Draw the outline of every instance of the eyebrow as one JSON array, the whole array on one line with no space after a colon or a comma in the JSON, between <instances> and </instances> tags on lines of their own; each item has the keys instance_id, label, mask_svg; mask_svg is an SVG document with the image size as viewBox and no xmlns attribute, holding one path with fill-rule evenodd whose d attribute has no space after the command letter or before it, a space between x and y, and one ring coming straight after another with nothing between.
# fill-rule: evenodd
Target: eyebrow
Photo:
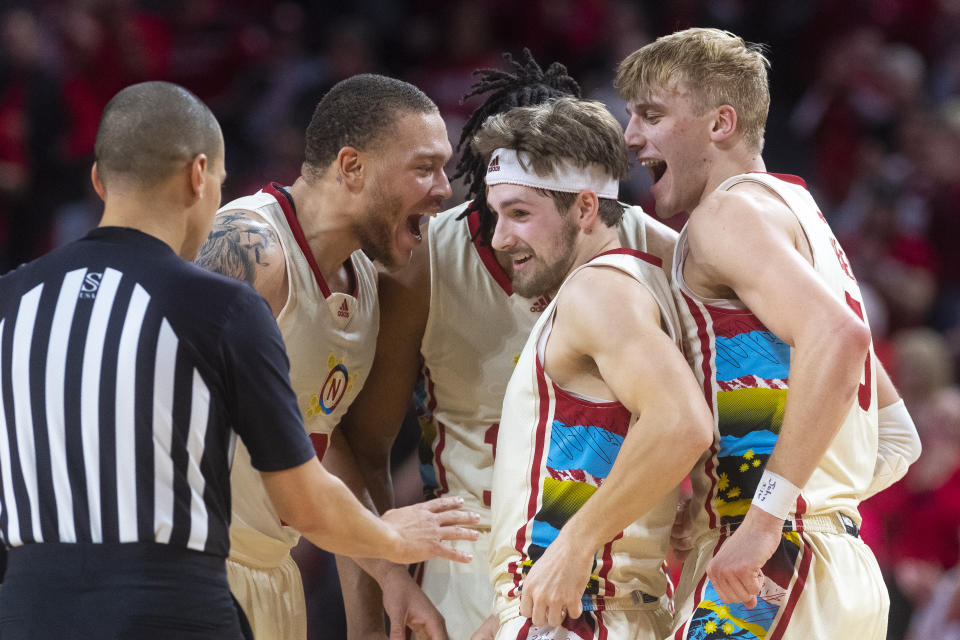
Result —
<instances>
[{"instance_id":1,"label":"eyebrow","mask_svg":"<svg viewBox=\"0 0 960 640\"><path fill-rule=\"evenodd\" d=\"M522 204L529 205L530 203L521 197L516 197L506 200L500 204L500 208L506 208L518 204Z\"/></svg>"}]
</instances>

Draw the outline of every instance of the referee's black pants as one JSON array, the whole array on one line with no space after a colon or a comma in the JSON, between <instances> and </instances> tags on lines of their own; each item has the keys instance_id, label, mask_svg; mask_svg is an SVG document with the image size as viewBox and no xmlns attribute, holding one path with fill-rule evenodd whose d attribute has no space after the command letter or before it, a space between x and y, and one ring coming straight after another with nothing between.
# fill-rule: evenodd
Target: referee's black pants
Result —
<instances>
[{"instance_id":1,"label":"referee's black pants","mask_svg":"<svg viewBox=\"0 0 960 640\"><path fill-rule=\"evenodd\" d=\"M0 588L0 640L229 640L244 639L249 628L241 611L231 596L227 582L224 558L161 544L145 543L115 544L81 544L31 544L9 549L6 575Z\"/></svg>"}]
</instances>

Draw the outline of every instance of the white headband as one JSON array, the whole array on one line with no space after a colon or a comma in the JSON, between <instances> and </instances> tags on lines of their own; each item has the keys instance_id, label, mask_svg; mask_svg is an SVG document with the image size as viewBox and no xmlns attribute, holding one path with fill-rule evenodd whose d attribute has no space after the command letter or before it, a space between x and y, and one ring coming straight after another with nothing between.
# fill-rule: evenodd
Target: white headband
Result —
<instances>
[{"instance_id":1,"label":"white headband","mask_svg":"<svg viewBox=\"0 0 960 640\"><path fill-rule=\"evenodd\" d=\"M532 168L528 169L521 163L516 150L501 148L494 151L488 164L485 181L488 186L499 184L513 184L556 191L577 193L582 190L594 191L599 198L617 199L619 181L610 177L599 164L591 164L584 168L577 167L566 161L559 162L551 175L541 176L535 173Z\"/></svg>"}]
</instances>

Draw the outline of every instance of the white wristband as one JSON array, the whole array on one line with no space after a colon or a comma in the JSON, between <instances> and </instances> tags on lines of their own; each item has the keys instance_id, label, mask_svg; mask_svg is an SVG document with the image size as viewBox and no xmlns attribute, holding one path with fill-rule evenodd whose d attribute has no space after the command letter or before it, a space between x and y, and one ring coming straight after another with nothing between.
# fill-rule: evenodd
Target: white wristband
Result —
<instances>
[{"instance_id":1,"label":"white wristband","mask_svg":"<svg viewBox=\"0 0 960 640\"><path fill-rule=\"evenodd\" d=\"M800 493L800 489L788 480L777 474L765 469L752 500L752 504L781 519L786 519L792 510Z\"/></svg>"}]
</instances>

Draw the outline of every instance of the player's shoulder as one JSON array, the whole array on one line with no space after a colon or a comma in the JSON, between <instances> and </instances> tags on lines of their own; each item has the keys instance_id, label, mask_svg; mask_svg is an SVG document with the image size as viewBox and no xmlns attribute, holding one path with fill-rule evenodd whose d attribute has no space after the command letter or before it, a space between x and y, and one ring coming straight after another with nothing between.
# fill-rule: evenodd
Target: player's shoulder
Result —
<instances>
[{"instance_id":1,"label":"player's shoulder","mask_svg":"<svg viewBox=\"0 0 960 640\"><path fill-rule=\"evenodd\" d=\"M593 309L600 306L615 305L626 296L632 296L637 289L645 290L637 276L642 275L645 270L660 270L661 262L657 257L647 253L630 249L624 249L603 255L582 266L569 276L560 293L558 304L574 304Z\"/></svg>"},{"instance_id":2,"label":"player's shoulder","mask_svg":"<svg viewBox=\"0 0 960 640\"><path fill-rule=\"evenodd\" d=\"M728 237L735 238L761 230L766 230L788 224L794 217L784 201L767 188L757 183L742 183L731 189L713 191L705 197L692 213L687 224L687 232L691 245L715 242L719 239Z\"/></svg>"},{"instance_id":3,"label":"player's shoulder","mask_svg":"<svg viewBox=\"0 0 960 640\"><path fill-rule=\"evenodd\" d=\"M562 318L567 327L592 344L609 344L613 341L622 340L624 330L638 330L649 321L658 317L658 306L650 288L624 269L612 264L594 263L573 273L563 287L556 301L558 318Z\"/></svg>"},{"instance_id":4,"label":"player's shoulder","mask_svg":"<svg viewBox=\"0 0 960 640\"><path fill-rule=\"evenodd\" d=\"M275 202L272 196L261 193L238 199L221 208L215 217L207 239L200 248L195 262L204 268L251 284L275 306L286 299L286 259L280 235L274 225L264 214L263 208L254 206L264 196Z\"/></svg>"}]
</instances>

